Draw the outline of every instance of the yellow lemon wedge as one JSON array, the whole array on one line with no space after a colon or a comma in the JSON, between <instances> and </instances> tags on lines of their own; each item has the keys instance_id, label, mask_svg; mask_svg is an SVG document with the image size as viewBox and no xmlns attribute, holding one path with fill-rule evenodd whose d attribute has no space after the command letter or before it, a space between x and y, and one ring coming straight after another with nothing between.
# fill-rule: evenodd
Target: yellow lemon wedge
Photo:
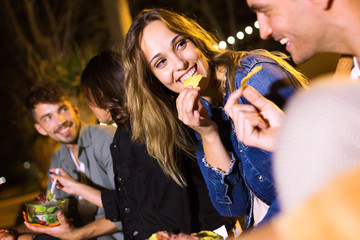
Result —
<instances>
[{"instance_id":1,"label":"yellow lemon wedge","mask_svg":"<svg viewBox=\"0 0 360 240\"><path fill-rule=\"evenodd\" d=\"M244 77L241 83L241 89L243 90L246 84L250 78L251 77L262 69L262 65L259 65L252 69L252 71L247 74L248 75Z\"/></svg>"},{"instance_id":2,"label":"yellow lemon wedge","mask_svg":"<svg viewBox=\"0 0 360 240\"><path fill-rule=\"evenodd\" d=\"M185 87L187 87L191 85L194 88L196 88L198 85L203 76L200 74L190 77L183 82L185 83L183 83Z\"/></svg>"}]
</instances>

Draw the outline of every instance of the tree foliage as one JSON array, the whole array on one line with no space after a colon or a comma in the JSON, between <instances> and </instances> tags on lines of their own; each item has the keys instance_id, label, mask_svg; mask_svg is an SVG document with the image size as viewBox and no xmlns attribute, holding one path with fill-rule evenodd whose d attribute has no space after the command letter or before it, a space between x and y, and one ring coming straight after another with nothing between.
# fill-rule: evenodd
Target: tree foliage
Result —
<instances>
[{"instance_id":1,"label":"tree foliage","mask_svg":"<svg viewBox=\"0 0 360 240\"><path fill-rule=\"evenodd\" d=\"M32 170L37 174L44 175L39 178L46 177L47 168L50 156L56 146L51 140L40 136L35 132L31 120L24 107L24 99L30 86L35 82L44 81L56 82L69 91L78 103L83 101L79 98L79 85L81 72L89 58L95 54L107 45L108 32L101 2L97 1L73 0L21 0L17 1L4 0L0 2L0 11L3 22L1 29L5 34L2 41L7 62L2 59L2 69L6 69L6 73L1 82L1 89L7 91L1 96L7 107L11 106L12 112L2 113L2 139L7 139L6 143L1 145L1 150L3 169L14 169L6 172L1 169L0 176L6 175L10 179L18 180L17 176L24 171L23 162L32 162ZM39 141L47 147L39 147Z\"/></svg>"}]
</instances>

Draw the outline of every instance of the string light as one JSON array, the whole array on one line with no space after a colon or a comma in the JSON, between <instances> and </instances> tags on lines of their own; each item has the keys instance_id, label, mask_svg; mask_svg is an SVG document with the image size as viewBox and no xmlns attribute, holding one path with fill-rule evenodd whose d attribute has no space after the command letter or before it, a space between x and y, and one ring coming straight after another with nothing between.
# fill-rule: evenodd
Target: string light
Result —
<instances>
[{"instance_id":1,"label":"string light","mask_svg":"<svg viewBox=\"0 0 360 240\"><path fill-rule=\"evenodd\" d=\"M244 39L245 35L242 31L239 31L236 35L236 37L240 40Z\"/></svg>"},{"instance_id":2,"label":"string light","mask_svg":"<svg viewBox=\"0 0 360 240\"><path fill-rule=\"evenodd\" d=\"M115 127L117 127L117 124L115 123L106 124L108 123L101 123L100 121L99 125L103 126L107 126L111 125Z\"/></svg>"},{"instance_id":3,"label":"string light","mask_svg":"<svg viewBox=\"0 0 360 240\"><path fill-rule=\"evenodd\" d=\"M225 49L227 46L226 42L224 41L220 41L219 44L220 49Z\"/></svg>"},{"instance_id":4,"label":"string light","mask_svg":"<svg viewBox=\"0 0 360 240\"><path fill-rule=\"evenodd\" d=\"M253 33L253 28L251 26L247 26L245 29L245 32L250 35L251 34Z\"/></svg>"},{"instance_id":5,"label":"string light","mask_svg":"<svg viewBox=\"0 0 360 240\"><path fill-rule=\"evenodd\" d=\"M234 44L235 42L235 38L232 36L231 36L227 38L227 42L230 44Z\"/></svg>"},{"instance_id":6,"label":"string light","mask_svg":"<svg viewBox=\"0 0 360 240\"><path fill-rule=\"evenodd\" d=\"M218 50L220 47L220 49L224 49L228 46L227 45L226 41L220 41L218 45L214 45L213 47ZM243 31L238 31L236 34L236 38L240 40L243 40L245 37L245 35ZM251 35L254 31L253 27L249 26L246 26L244 30L246 34ZM234 36L230 36L227 38L227 42L232 45L233 43L234 45L236 40ZM256 29L259 29L259 25L258 21L255 21L254 24L253 24Z\"/></svg>"}]
</instances>

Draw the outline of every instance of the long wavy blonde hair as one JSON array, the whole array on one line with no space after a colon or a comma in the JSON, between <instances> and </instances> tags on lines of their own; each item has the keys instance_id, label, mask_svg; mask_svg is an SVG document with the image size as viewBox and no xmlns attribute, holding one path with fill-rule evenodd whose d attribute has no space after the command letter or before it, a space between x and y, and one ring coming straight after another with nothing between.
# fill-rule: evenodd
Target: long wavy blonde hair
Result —
<instances>
[{"instance_id":1,"label":"long wavy blonde hair","mask_svg":"<svg viewBox=\"0 0 360 240\"><path fill-rule=\"evenodd\" d=\"M186 183L182 174L179 169L179 165L178 154L183 152L190 156L194 156L194 145L192 141L187 128L178 118L176 107L176 103L177 94L166 88L153 74L148 63L145 58L141 49L140 45L143 29L150 23L156 20L160 20L165 23L168 28L175 33L188 37L192 40L208 62L210 67L210 71L214 72L217 66L226 66L229 76L230 86L233 86L235 71L239 67L240 58L253 52L238 52L226 50L218 50L215 46L217 42L215 37L203 28L195 21L177 13L162 9L148 9L142 11L135 19L128 32L126 38L123 48L123 59L125 75L126 89L126 94L128 101L128 107L133 134L133 139L144 142L150 155L157 159L164 172L171 176L178 184L185 185ZM254 52L269 56L286 69L294 76L294 85L299 87L304 85L306 79L282 58L286 55L275 55L263 50Z\"/></svg>"}]
</instances>

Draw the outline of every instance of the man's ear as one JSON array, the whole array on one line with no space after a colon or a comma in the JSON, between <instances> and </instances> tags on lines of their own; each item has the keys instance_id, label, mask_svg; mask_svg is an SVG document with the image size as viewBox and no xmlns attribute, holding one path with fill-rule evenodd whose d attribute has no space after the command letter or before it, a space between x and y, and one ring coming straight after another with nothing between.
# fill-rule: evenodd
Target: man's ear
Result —
<instances>
[{"instance_id":1,"label":"man's ear","mask_svg":"<svg viewBox=\"0 0 360 240\"><path fill-rule=\"evenodd\" d=\"M46 131L37 123L35 123L34 126L37 131L42 135L47 136L48 135Z\"/></svg>"},{"instance_id":2,"label":"man's ear","mask_svg":"<svg viewBox=\"0 0 360 240\"><path fill-rule=\"evenodd\" d=\"M331 7L333 3L333 0L308 0L313 4L317 6L315 7L319 7L324 10L329 10Z\"/></svg>"},{"instance_id":3,"label":"man's ear","mask_svg":"<svg viewBox=\"0 0 360 240\"><path fill-rule=\"evenodd\" d=\"M76 115L79 119L80 115L80 112L77 106L76 105L72 105L73 108L75 113L76 113Z\"/></svg>"}]
</instances>

